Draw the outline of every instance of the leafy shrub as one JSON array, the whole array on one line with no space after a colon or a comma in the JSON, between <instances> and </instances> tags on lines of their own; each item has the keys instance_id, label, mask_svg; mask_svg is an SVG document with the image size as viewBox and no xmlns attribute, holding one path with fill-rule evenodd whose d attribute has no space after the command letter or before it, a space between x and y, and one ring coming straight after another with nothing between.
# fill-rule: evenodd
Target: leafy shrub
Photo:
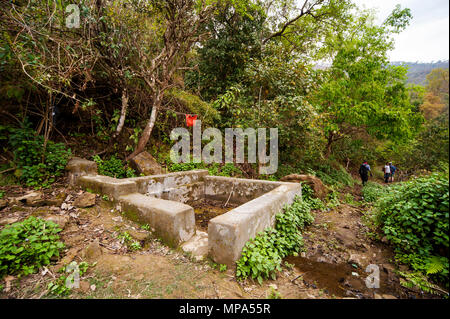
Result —
<instances>
[{"instance_id":1,"label":"leafy shrub","mask_svg":"<svg viewBox=\"0 0 450 319\"><path fill-rule=\"evenodd\" d=\"M340 166L339 165L339 169L333 168L331 165L326 164L317 166L319 167L315 170L308 169L309 173L316 176L320 178L323 183L330 185L339 187L344 186L353 186L355 182L351 175L346 171L344 167Z\"/></svg>"},{"instance_id":2,"label":"leafy shrub","mask_svg":"<svg viewBox=\"0 0 450 319\"><path fill-rule=\"evenodd\" d=\"M242 170L234 165L233 163L227 163L223 165L216 163L206 164L202 162L200 163L188 162L190 163L173 163L168 160L167 162L169 170L173 172L176 171L185 171L201 169L207 169L210 175L217 176L223 176L227 177L238 176L242 175Z\"/></svg>"},{"instance_id":3,"label":"leafy shrub","mask_svg":"<svg viewBox=\"0 0 450 319\"><path fill-rule=\"evenodd\" d=\"M250 276L261 284L263 279L271 277L276 279L276 271L281 271L281 266L282 258L299 252L303 246L303 238L300 232L305 226L311 223L314 219L311 214L309 205L306 202L296 199L292 205L284 208L284 212L276 215L276 220L275 229L268 228L246 243L242 251L241 257L237 263L236 275L238 279L244 279Z\"/></svg>"},{"instance_id":4,"label":"leafy shrub","mask_svg":"<svg viewBox=\"0 0 450 319\"><path fill-rule=\"evenodd\" d=\"M389 191L389 187L381 185L377 183L373 182L368 182L362 189L362 193L364 201L369 202L374 202L387 192Z\"/></svg>"},{"instance_id":5,"label":"leafy shrub","mask_svg":"<svg viewBox=\"0 0 450 319\"><path fill-rule=\"evenodd\" d=\"M336 191L334 187L330 187L331 190L332 191L328 193L327 198L327 207L332 209L338 207L340 204L338 191Z\"/></svg>"},{"instance_id":6,"label":"leafy shrub","mask_svg":"<svg viewBox=\"0 0 450 319\"><path fill-rule=\"evenodd\" d=\"M448 257L449 239L448 235L449 225L449 184L448 176L441 174L432 174L432 175L411 180L407 182L391 186L390 191L384 194L376 203L376 221L389 241L393 244L398 262L409 265L413 270L422 273L431 279L444 284L448 287L448 272L449 268Z\"/></svg>"},{"instance_id":7,"label":"leafy shrub","mask_svg":"<svg viewBox=\"0 0 450 319\"><path fill-rule=\"evenodd\" d=\"M121 160L114 155L113 155L107 160L102 160L98 155L94 155L93 158L96 163L97 163L98 167L98 171L100 175L104 175L116 178L123 178L136 177L135 171L130 167L125 168Z\"/></svg>"},{"instance_id":8,"label":"leafy shrub","mask_svg":"<svg viewBox=\"0 0 450 319\"><path fill-rule=\"evenodd\" d=\"M48 140L44 150L44 137L39 135L37 137L27 121L22 128L8 128L9 132L9 144L14 155L14 160L20 180L28 186L47 186L55 180L55 177L61 176L64 170L68 160L71 154L71 150L66 148L63 143L55 143Z\"/></svg>"},{"instance_id":9,"label":"leafy shrub","mask_svg":"<svg viewBox=\"0 0 450 319\"><path fill-rule=\"evenodd\" d=\"M320 199L315 197L313 189L310 186L306 184L302 184L302 200L309 204L310 208L314 210L321 210L325 208L324 204Z\"/></svg>"},{"instance_id":10,"label":"leafy shrub","mask_svg":"<svg viewBox=\"0 0 450 319\"><path fill-rule=\"evenodd\" d=\"M139 250L142 248L139 242L133 239L133 238L129 233L125 231L117 236L117 237L121 242L121 243L126 245L129 250L134 251Z\"/></svg>"},{"instance_id":11,"label":"leafy shrub","mask_svg":"<svg viewBox=\"0 0 450 319\"><path fill-rule=\"evenodd\" d=\"M63 243L59 241L59 236L57 235L61 230L58 225L50 221L47 221L31 216L22 222L18 222L5 227L0 233L0 278L8 274L14 274L25 275L33 273L42 266L49 264L52 257L59 256L60 250L64 247Z\"/></svg>"},{"instance_id":12,"label":"leafy shrub","mask_svg":"<svg viewBox=\"0 0 450 319\"><path fill-rule=\"evenodd\" d=\"M205 167L204 163L195 163L192 162L188 163L175 163L169 164L169 170L173 172L182 171L187 171L191 170L204 169Z\"/></svg>"}]
</instances>

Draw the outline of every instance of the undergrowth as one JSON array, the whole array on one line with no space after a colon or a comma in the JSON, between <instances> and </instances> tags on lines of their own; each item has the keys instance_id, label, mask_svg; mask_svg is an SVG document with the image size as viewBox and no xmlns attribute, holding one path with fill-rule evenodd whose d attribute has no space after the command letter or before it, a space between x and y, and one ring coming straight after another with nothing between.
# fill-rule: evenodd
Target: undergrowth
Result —
<instances>
[{"instance_id":1,"label":"undergrowth","mask_svg":"<svg viewBox=\"0 0 450 319\"><path fill-rule=\"evenodd\" d=\"M31 216L24 220L11 224L2 229L0 233L0 278L6 275L27 275L35 272L41 267L49 264L54 257L59 257L60 251L64 248L64 244L60 241L58 234L61 230L58 225L52 222Z\"/></svg>"},{"instance_id":2,"label":"undergrowth","mask_svg":"<svg viewBox=\"0 0 450 319\"><path fill-rule=\"evenodd\" d=\"M242 170L238 167L231 163L227 163L223 165L216 163L207 164L203 162L199 163L190 162L186 163L172 163L169 158L166 163L170 172L185 171L203 169L207 169L210 175L214 176L237 177L242 176L243 174Z\"/></svg>"},{"instance_id":3,"label":"undergrowth","mask_svg":"<svg viewBox=\"0 0 450 319\"><path fill-rule=\"evenodd\" d=\"M128 178L137 176L134 170L130 167L126 167L120 159L113 155L107 160L101 159L98 155L94 155L93 160L97 163L99 175L104 175L116 178Z\"/></svg>"},{"instance_id":4,"label":"undergrowth","mask_svg":"<svg viewBox=\"0 0 450 319\"><path fill-rule=\"evenodd\" d=\"M300 252L304 244L301 232L306 226L313 222L314 218L311 213L311 209L308 203L300 199L296 199L293 204L284 208L282 212L276 215L276 221L275 228L268 228L262 232L258 233L256 237L247 242L242 251L241 257L237 263L236 276L240 281L249 277L257 280L261 284L264 279L270 278L275 279L277 271L281 271L281 262L284 257Z\"/></svg>"},{"instance_id":5,"label":"undergrowth","mask_svg":"<svg viewBox=\"0 0 450 319\"><path fill-rule=\"evenodd\" d=\"M448 234L449 228L449 185L448 175L442 174L432 174L432 175L415 179L390 186L389 191L383 194L375 204L374 222L381 230L383 234L394 247L397 262L408 265L414 273L405 278L410 284L417 283L425 291L432 291L432 282L442 284L448 289L449 262L448 258L449 240ZM423 277L431 281L429 285L421 284Z\"/></svg>"},{"instance_id":6,"label":"undergrowth","mask_svg":"<svg viewBox=\"0 0 450 319\"><path fill-rule=\"evenodd\" d=\"M379 183L373 182L368 182L362 189L362 193L364 201L369 202L374 202L389 191L389 187L387 186L380 185Z\"/></svg>"},{"instance_id":7,"label":"undergrowth","mask_svg":"<svg viewBox=\"0 0 450 319\"><path fill-rule=\"evenodd\" d=\"M8 133L8 144L14 157L10 164L15 170L14 175L23 183L27 186L42 187L47 187L54 182L57 177L61 176L64 172L65 167L71 155L71 150L66 148L63 143L55 143L49 140L45 143L44 137L40 135L36 135L35 131L30 127L31 123L24 121L22 128L16 128L4 126L0 126L0 133Z\"/></svg>"}]
</instances>

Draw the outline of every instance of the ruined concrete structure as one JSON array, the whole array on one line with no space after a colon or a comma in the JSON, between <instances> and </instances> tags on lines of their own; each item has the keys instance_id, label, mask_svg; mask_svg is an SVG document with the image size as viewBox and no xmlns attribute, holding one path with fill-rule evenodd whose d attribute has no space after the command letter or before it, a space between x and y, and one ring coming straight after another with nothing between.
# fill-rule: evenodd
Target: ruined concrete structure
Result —
<instances>
[{"instance_id":1,"label":"ruined concrete structure","mask_svg":"<svg viewBox=\"0 0 450 319\"><path fill-rule=\"evenodd\" d=\"M257 180L210 176L207 170L197 170L132 178L120 179L97 175L96 163L78 158L72 158L67 167L70 182L107 196L116 203L118 208L130 219L143 224L148 224L155 230L155 234L172 246L178 246L189 241L187 246L196 247L192 241L196 235L194 209L188 204L203 199L212 199L241 205L226 213L211 219L208 226L208 235L206 241L204 233L200 235L203 245L207 240L208 246L206 250L214 261L221 264L233 265L239 258L243 247L247 241L266 228L274 225L276 214L280 212L285 205L291 204L296 196L301 196L301 184L295 183Z\"/></svg>"}]
</instances>

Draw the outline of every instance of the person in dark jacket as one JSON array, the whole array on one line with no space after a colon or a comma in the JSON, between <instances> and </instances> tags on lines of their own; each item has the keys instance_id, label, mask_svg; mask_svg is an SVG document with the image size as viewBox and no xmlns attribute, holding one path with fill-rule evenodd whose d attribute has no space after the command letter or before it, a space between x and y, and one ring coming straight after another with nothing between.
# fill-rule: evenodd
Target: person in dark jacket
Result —
<instances>
[{"instance_id":1,"label":"person in dark jacket","mask_svg":"<svg viewBox=\"0 0 450 319\"><path fill-rule=\"evenodd\" d=\"M362 180L363 187L368 180L369 172L372 177L372 175L371 171L370 166L367 162L368 161L364 161L361 165L359 169L359 174Z\"/></svg>"},{"instance_id":2,"label":"person in dark jacket","mask_svg":"<svg viewBox=\"0 0 450 319\"><path fill-rule=\"evenodd\" d=\"M394 175L397 168L391 163L393 162L389 162L390 170L390 182L394 182Z\"/></svg>"}]
</instances>

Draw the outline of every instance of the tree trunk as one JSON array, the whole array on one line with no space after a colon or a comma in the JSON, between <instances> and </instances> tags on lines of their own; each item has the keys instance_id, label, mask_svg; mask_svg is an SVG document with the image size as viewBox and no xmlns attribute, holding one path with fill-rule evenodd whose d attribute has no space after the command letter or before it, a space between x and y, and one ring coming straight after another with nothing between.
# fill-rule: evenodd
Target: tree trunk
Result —
<instances>
[{"instance_id":1,"label":"tree trunk","mask_svg":"<svg viewBox=\"0 0 450 319\"><path fill-rule=\"evenodd\" d=\"M330 133L328 137L327 136L327 141L325 157L327 160L331 154L332 149L333 137L333 133Z\"/></svg>"},{"instance_id":2,"label":"tree trunk","mask_svg":"<svg viewBox=\"0 0 450 319\"><path fill-rule=\"evenodd\" d=\"M124 121L125 121L128 104L128 95L127 90L128 89L124 88L122 94L122 106L121 113L118 124L116 130L116 131L113 136L113 139L117 138L121 132L124 125Z\"/></svg>"},{"instance_id":3,"label":"tree trunk","mask_svg":"<svg viewBox=\"0 0 450 319\"><path fill-rule=\"evenodd\" d=\"M150 138L154 125L156 121L157 112L160 107L162 99L162 94L157 94L153 105L151 115L149 120L138 142L138 144L136 148L133 153L129 155L126 159L127 161L132 159L142 152L145 148L147 143Z\"/></svg>"}]
</instances>

